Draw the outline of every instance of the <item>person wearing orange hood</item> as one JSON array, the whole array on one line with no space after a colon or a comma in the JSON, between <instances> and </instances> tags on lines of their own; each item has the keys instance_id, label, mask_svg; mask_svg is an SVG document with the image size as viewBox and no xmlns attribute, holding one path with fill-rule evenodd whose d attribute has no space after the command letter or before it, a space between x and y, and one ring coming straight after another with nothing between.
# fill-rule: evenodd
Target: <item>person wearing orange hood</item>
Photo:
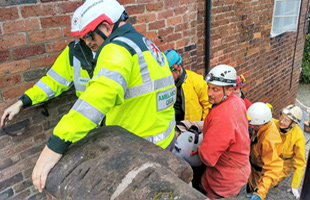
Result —
<instances>
[{"instance_id":1,"label":"person wearing orange hood","mask_svg":"<svg viewBox=\"0 0 310 200\"><path fill-rule=\"evenodd\" d=\"M251 168L251 173L250 177L248 181L247 190L252 194L246 195L251 197L251 200L263 200L271 187L272 187L272 184L277 183L280 174L283 168L283 161L280 156L282 152L282 141L278 130L272 119L272 114L271 110L268 105L262 102L257 102L252 104L247 111L248 116L250 125L253 128L254 132L251 138L251 152L250 156Z\"/></svg>"}]
</instances>

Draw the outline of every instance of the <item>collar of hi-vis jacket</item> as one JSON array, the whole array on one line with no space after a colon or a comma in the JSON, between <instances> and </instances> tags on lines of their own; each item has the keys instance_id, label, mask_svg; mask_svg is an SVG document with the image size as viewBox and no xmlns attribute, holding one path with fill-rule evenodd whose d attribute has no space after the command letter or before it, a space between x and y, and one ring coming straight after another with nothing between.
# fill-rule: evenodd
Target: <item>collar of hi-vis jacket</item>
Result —
<instances>
[{"instance_id":1,"label":"collar of hi-vis jacket","mask_svg":"<svg viewBox=\"0 0 310 200\"><path fill-rule=\"evenodd\" d=\"M93 75L93 71L95 66L95 62L93 59L93 53L85 43L83 40L78 40L80 41L76 41L69 44L69 49L70 63L72 67L73 65L73 57L76 57L81 63L81 65L82 69L86 70L91 78Z\"/></svg>"},{"instance_id":2,"label":"collar of hi-vis jacket","mask_svg":"<svg viewBox=\"0 0 310 200\"><path fill-rule=\"evenodd\" d=\"M119 27L105 40L104 41L103 43L98 50L96 55L95 60L97 60L100 53L104 46L111 42L115 37L121 36L128 32L135 31L134 27L132 25L128 24L125 24Z\"/></svg>"}]
</instances>

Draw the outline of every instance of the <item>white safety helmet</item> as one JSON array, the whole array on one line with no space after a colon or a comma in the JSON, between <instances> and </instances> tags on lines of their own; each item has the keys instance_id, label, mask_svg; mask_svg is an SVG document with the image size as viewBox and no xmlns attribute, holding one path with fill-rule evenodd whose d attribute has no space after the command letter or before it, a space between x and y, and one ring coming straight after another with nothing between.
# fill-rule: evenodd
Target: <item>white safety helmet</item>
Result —
<instances>
[{"instance_id":1,"label":"white safety helmet","mask_svg":"<svg viewBox=\"0 0 310 200\"><path fill-rule=\"evenodd\" d=\"M203 139L203 138L202 134L198 134L198 131L194 133L190 131L185 131L187 132L182 132L178 137L175 144L175 147L172 152L185 160L192 166L197 167L202 165L202 161L200 159L198 155L198 148L201 143Z\"/></svg>"},{"instance_id":2,"label":"white safety helmet","mask_svg":"<svg viewBox=\"0 0 310 200\"><path fill-rule=\"evenodd\" d=\"M211 84L219 86L227 86L231 85L232 86L236 86L237 78L236 71L233 67L226 65L223 64L215 66L213 69L210 70L206 77L206 81Z\"/></svg>"},{"instance_id":3,"label":"white safety helmet","mask_svg":"<svg viewBox=\"0 0 310 200\"><path fill-rule=\"evenodd\" d=\"M303 115L302 111L298 106L294 105L290 105L286 107L282 110L282 113L288 116L292 121L297 123L297 124L301 122Z\"/></svg>"},{"instance_id":4,"label":"white safety helmet","mask_svg":"<svg viewBox=\"0 0 310 200\"><path fill-rule=\"evenodd\" d=\"M248 108L247 113L248 118L251 125L261 125L269 122L272 118L272 113L270 108L269 107L269 106L262 102L258 102L254 103Z\"/></svg>"},{"instance_id":5,"label":"white safety helmet","mask_svg":"<svg viewBox=\"0 0 310 200\"><path fill-rule=\"evenodd\" d=\"M82 10L82 6L81 6L77 8L74 13L72 17L71 24L71 32L72 36L76 37L79 36L80 36L79 28L80 20L80 15Z\"/></svg>"},{"instance_id":6,"label":"white safety helmet","mask_svg":"<svg viewBox=\"0 0 310 200\"><path fill-rule=\"evenodd\" d=\"M122 15L125 10L124 6L119 4L119 2L115 0L88 0L83 4L83 8L81 12L80 25L80 36L83 38L88 32L93 31L95 30L98 25L104 21L106 21L110 24L114 24L115 23L120 19Z\"/></svg>"}]
</instances>

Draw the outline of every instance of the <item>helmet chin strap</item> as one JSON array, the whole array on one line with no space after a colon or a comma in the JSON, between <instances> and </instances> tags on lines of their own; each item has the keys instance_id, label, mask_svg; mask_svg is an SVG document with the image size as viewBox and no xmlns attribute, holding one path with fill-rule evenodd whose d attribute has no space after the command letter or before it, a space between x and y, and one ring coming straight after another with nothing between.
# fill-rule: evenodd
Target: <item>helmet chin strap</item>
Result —
<instances>
[{"instance_id":1,"label":"helmet chin strap","mask_svg":"<svg viewBox=\"0 0 310 200\"><path fill-rule=\"evenodd\" d=\"M291 131L292 126L291 126L293 122L294 121L292 121L287 128L280 128L280 131L283 133L287 133L290 129Z\"/></svg>"},{"instance_id":2,"label":"helmet chin strap","mask_svg":"<svg viewBox=\"0 0 310 200\"><path fill-rule=\"evenodd\" d=\"M224 95L222 99L218 104L222 103L227 97L225 93L225 91L224 86L222 87L223 91L223 95Z\"/></svg>"},{"instance_id":3,"label":"helmet chin strap","mask_svg":"<svg viewBox=\"0 0 310 200\"><path fill-rule=\"evenodd\" d=\"M227 97L225 93L225 90L223 85L222 89L223 87L223 93L224 95L221 102L223 102Z\"/></svg>"},{"instance_id":4,"label":"helmet chin strap","mask_svg":"<svg viewBox=\"0 0 310 200\"><path fill-rule=\"evenodd\" d=\"M104 41L105 39L106 41L107 37L98 27L100 26L96 27L96 29L94 30L97 34L103 38Z\"/></svg>"},{"instance_id":5,"label":"helmet chin strap","mask_svg":"<svg viewBox=\"0 0 310 200\"><path fill-rule=\"evenodd\" d=\"M117 29L115 28L118 28L120 22L124 20L123 15L121 15L121 16L118 20L118 21L114 23L114 24L111 34ZM103 38L104 41L105 39L106 41L107 37L98 27L99 27L98 25L94 31Z\"/></svg>"},{"instance_id":6,"label":"helmet chin strap","mask_svg":"<svg viewBox=\"0 0 310 200\"><path fill-rule=\"evenodd\" d=\"M225 93L224 86L222 87L223 89L223 93L224 95L222 99L219 103L215 103L214 105L218 105L222 103L227 97Z\"/></svg>"}]
</instances>

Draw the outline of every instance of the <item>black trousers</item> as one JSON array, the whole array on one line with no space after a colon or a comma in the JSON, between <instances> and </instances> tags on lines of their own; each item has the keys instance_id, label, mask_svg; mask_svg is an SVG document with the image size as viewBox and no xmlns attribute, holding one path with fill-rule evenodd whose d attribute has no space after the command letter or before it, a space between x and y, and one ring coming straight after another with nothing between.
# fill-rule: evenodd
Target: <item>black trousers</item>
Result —
<instances>
[{"instance_id":1,"label":"black trousers","mask_svg":"<svg viewBox=\"0 0 310 200\"><path fill-rule=\"evenodd\" d=\"M204 192L202 185L201 187L201 179L204 172L206 168L206 165L202 164L202 165L198 167L193 167L192 165L193 174L192 187L201 192L204 194L205 194L205 190Z\"/></svg>"}]
</instances>

